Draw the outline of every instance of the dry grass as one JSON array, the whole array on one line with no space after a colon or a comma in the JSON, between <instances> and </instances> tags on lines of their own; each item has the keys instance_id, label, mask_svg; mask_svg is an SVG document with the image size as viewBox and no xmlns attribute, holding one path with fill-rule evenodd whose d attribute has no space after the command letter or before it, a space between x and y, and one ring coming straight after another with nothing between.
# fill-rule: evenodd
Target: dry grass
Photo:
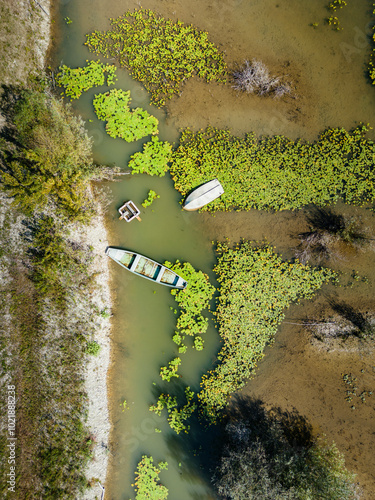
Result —
<instances>
[{"instance_id":1,"label":"dry grass","mask_svg":"<svg viewBox=\"0 0 375 500\"><path fill-rule=\"evenodd\" d=\"M25 84L29 78L38 74L43 67L45 55L49 42L49 0L38 0L37 4L34 0L2 0L0 4L0 83L7 85Z\"/></svg>"}]
</instances>

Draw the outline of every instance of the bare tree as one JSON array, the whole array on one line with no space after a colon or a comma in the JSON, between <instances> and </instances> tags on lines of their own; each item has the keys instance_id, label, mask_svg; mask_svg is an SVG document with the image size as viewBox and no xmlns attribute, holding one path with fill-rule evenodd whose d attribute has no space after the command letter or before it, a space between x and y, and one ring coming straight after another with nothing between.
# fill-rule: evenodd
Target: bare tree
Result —
<instances>
[{"instance_id":1,"label":"bare tree","mask_svg":"<svg viewBox=\"0 0 375 500\"><path fill-rule=\"evenodd\" d=\"M269 94L273 94L274 97L279 98L286 94L290 94L291 90L290 86L288 84L280 82L280 78L270 76L269 71L263 62L253 59L251 63L247 60L245 62L243 67L237 71L233 71L233 79L234 83L233 88L240 91L244 91L248 93L255 93L258 95L263 96Z\"/></svg>"}]
</instances>

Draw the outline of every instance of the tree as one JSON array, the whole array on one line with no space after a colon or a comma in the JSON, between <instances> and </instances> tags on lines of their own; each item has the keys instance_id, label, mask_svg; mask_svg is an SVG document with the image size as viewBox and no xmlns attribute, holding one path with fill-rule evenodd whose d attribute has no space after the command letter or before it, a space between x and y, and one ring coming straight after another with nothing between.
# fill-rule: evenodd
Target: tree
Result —
<instances>
[{"instance_id":1,"label":"tree","mask_svg":"<svg viewBox=\"0 0 375 500\"><path fill-rule=\"evenodd\" d=\"M30 215L35 211L42 211L48 203L54 204L58 213L71 219L85 220L94 212L88 192L88 181L97 174L97 168L93 164L91 156L91 142L84 128L82 120L74 116L69 107L65 106L61 101L47 95L34 91L22 91L7 109L8 126L0 147L2 168L1 177L2 187L14 200L14 204L18 205L25 214ZM6 106L3 100L2 107Z\"/></svg>"},{"instance_id":2,"label":"tree","mask_svg":"<svg viewBox=\"0 0 375 500\"><path fill-rule=\"evenodd\" d=\"M221 450L219 463L214 471L213 480L220 498L235 500L279 500L290 499L307 500L315 499L336 500L349 500L357 498L355 486L353 482L355 476L346 470L343 456L334 444L328 445L325 440L313 436L311 427L305 419L296 413L284 413L279 409L266 410L261 402L239 397L230 413L225 428L225 439Z\"/></svg>"}]
</instances>

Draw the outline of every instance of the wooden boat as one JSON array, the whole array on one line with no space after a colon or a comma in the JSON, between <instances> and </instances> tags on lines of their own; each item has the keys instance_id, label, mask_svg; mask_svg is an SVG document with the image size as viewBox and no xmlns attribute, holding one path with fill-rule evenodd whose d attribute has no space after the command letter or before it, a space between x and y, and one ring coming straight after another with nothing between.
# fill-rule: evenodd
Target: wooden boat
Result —
<instances>
[{"instance_id":1,"label":"wooden boat","mask_svg":"<svg viewBox=\"0 0 375 500\"><path fill-rule=\"evenodd\" d=\"M140 216L139 218L140 211L134 203L130 199L129 201L124 203L118 210L120 214L120 215L119 219L123 219L127 221L128 222L135 219L136 217L140 222L141 220Z\"/></svg>"},{"instance_id":2,"label":"wooden boat","mask_svg":"<svg viewBox=\"0 0 375 500\"><path fill-rule=\"evenodd\" d=\"M202 207L219 197L224 193L224 190L218 179L214 179L197 188L190 193L187 197L183 205L183 209L187 211L192 211L197 210Z\"/></svg>"},{"instance_id":3,"label":"wooden boat","mask_svg":"<svg viewBox=\"0 0 375 500\"><path fill-rule=\"evenodd\" d=\"M173 288L183 289L187 287L187 282L173 271L161 264L142 255L129 250L119 249L111 247L107 247L106 254L108 256L120 265L129 271L137 275L157 283Z\"/></svg>"}]
</instances>

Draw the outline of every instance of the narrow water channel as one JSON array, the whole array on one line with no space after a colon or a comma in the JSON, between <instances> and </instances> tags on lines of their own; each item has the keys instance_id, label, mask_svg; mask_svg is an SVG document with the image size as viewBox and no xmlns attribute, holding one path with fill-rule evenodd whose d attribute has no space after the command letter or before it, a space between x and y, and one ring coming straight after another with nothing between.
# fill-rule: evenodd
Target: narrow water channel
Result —
<instances>
[{"instance_id":1,"label":"narrow water channel","mask_svg":"<svg viewBox=\"0 0 375 500\"><path fill-rule=\"evenodd\" d=\"M164 2L148 0L141 5L209 31L212 40L225 50L230 65L254 57L264 60L268 66L288 77L296 87L295 98L284 101L263 100L253 96L238 96L230 87L208 86L196 79L187 83L181 97L172 101L168 107L169 114L150 106L147 94L140 84L131 79L126 70L118 70L119 79L115 87L131 91L133 105L145 108L159 119L160 139L176 143L179 136L178 127L204 127L209 124L229 128L235 133L280 134L311 139L328 126L343 126L350 128L361 121L366 122L372 118L375 101L375 93L362 74L369 50L368 29L370 2L362 0L340 13L344 30L338 33L323 24L327 14L325 2L316 0L306 2L224 0L216 1L197 0ZM161 472L161 480L169 489L171 500L186 500L215 498L194 460L194 450L184 447L184 440L176 437L163 418L148 412L160 385L159 369L177 354L171 338L174 330L174 300L168 289L138 278L111 263L114 297L113 367L110 376L111 411L113 423L112 446L114 452L106 496L114 500L134 498L133 484L136 465L143 454L152 455L156 461L167 460L169 470ZM214 284L212 269L215 259L211 240L228 236L237 239L241 237L257 240L267 239L289 257L292 233L296 234L304 223L302 212L275 214L253 211L248 214L219 214L214 218L206 214L186 213L181 210L180 197L168 175L162 178L126 175L117 182L104 184L109 200L106 213L110 244L135 250L158 261L188 261L196 268L207 272ZM62 0L56 16L56 37L53 57L55 68L61 63L74 67L83 65L86 59L95 59L84 46L85 34L95 29L108 29L110 19L139 6L135 1L85 0L78 2ZM142 149L142 140L131 144L106 136L103 123L96 119L92 106L93 95L104 90L93 88L72 105L84 119L94 142L95 161L124 168L131 154ZM200 377L214 362L220 341L211 321L203 352L191 350L184 354L181 369L183 383L198 391ZM141 213L142 222L134 221L129 224L118 220L117 209L124 200L132 199L139 207L151 188L161 197ZM123 411L121 404L125 399L129 408ZM317 30L308 25L319 20ZM63 21L67 17L73 21L70 25Z\"/></svg>"}]
</instances>

